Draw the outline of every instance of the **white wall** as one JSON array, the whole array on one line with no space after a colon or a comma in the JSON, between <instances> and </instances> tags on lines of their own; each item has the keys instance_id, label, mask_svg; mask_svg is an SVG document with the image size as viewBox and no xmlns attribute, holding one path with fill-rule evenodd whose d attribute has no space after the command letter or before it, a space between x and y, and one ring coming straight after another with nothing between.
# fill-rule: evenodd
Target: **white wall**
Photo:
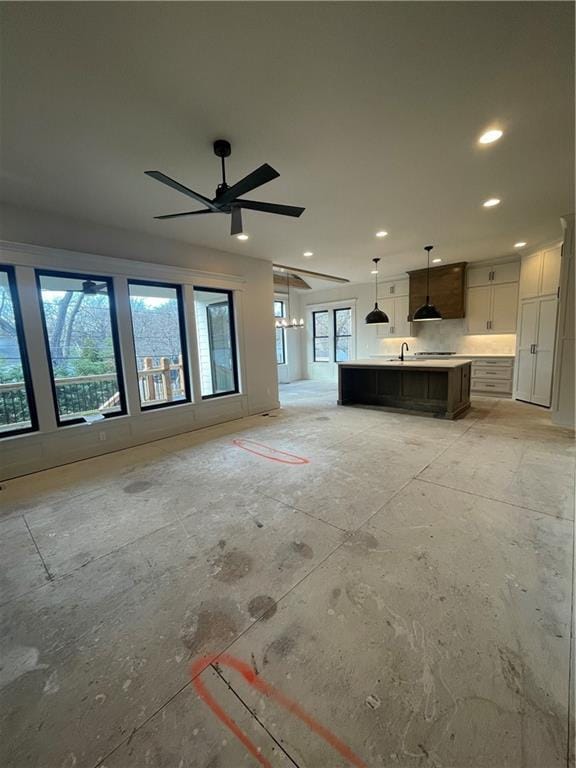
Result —
<instances>
[{"instance_id":1,"label":"white wall","mask_svg":"<svg viewBox=\"0 0 576 768\"><path fill-rule=\"evenodd\" d=\"M575 352L576 342L575 315L575 219L574 214L568 214L561 219L564 229L564 239L561 260L559 307L553 380L552 419L558 425L574 429L576 422L575 412L576 390L576 378L575 374L576 358Z\"/></svg>"},{"instance_id":2,"label":"white wall","mask_svg":"<svg viewBox=\"0 0 576 768\"><path fill-rule=\"evenodd\" d=\"M309 307L337 302L344 306L348 302L355 302L356 309L355 336L356 359L382 354L398 355L402 341L407 341L411 353L417 352L450 351L462 354L515 354L515 334L483 335L466 335L465 330L465 319L445 320L435 323L412 324L414 336L403 338L378 338L377 333L378 326L366 325L364 321L366 315L374 307L374 283L341 285L333 288L307 292L300 296L301 312L305 312L307 337L307 343L301 346L302 369L304 378L334 380L337 375L336 366L324 363L312 363L311 346L312 329Z\"/></svg>"},{"instance_id":3,"label":"white wall","mask_svg":"<svg viewBox=\"0 0 576 768\"><path fill-rule=\"evenodd\" d=\"M40 432L0 439L0 480L213 424L278 408L277 383L273 323L270 319L273 299L272 267L269 262L191 245L177 241L70 219L49 213L3 205L0 209L0 262L16 265L29 356L35 384ZM34 267L49 268L113 276L118 310L118 320L129 415L106 419L103 427L81 424L57 428L50 389L46 352L41 332L40 315L34 281ZM136 374L131 362L134 358L127 286L128 277L183 283L188 326L188 340L195 402L146 412L140 411ZM193 285L233 290L236 313L240 394L201 401L193 304Z\"/></svg>"}]
</instances>

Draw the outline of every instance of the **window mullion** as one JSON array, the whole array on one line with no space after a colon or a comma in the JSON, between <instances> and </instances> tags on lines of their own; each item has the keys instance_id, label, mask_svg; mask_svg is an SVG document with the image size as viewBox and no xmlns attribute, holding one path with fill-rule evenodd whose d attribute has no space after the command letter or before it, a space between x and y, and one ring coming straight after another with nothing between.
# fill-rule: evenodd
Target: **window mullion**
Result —
<instances>
[{"instance_id":1,"label":"window mullion","mask_svg":"<svg viewBox=\"0 0 576 768\"><path fill-rule=\"evenodd\" d=\"M186 342L189 365L189 372L191 383L191 402L196 403L201 402L201 391L200 358L196 322L194 295L194 288L190 285L186 284L182 286L183 296L184 318Z\"/></svg>"},{"instance_id":2,"label":"window mullion","mask_svg":"<svg viewBox=\"0 0 576 768\"><path fill-rule=\"evenodd\" d=\"M16 266L16 289L18 294L33 389L35 398L38 427L39 432L49 432L57 430L57 420L52 395L52 383L47 349L44 343L44 335L39 293L38 293L34 269L30 267Z\"/></svg>"},{"instance_id":3,"label":"window mullion","mask_svg":"<svg viewBox=\"0 0 576 768\"><path fill-rule=\"evenodd\" d=\"M136 363L135 347L133 334L128 285L127 279L123 277L113 277L116 312L116 319L119 337L123 376L125 386L126 406L128 414L138 413L141 409L139 393L138 373Z\"/></svg>"}]
</instances>

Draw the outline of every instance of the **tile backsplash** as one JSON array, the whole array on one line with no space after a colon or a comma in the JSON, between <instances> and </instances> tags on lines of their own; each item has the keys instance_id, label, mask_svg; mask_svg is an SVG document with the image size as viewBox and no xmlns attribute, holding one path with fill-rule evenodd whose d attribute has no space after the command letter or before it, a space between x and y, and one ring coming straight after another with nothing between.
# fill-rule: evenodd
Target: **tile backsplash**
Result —
<instances>
[{"instance_id":1,"label":"tile backsplash","mask_svg":"<svg viewBox=\"0 0 576 768\"><path fill-rule=\"evenodd\" d=\"M383 354L396 353L402 341L407 341L411 352L451 352L462 354L515 354L516 334L472 335L466 334L465 319L458 319L416 324L418 328L416 336L404 338L376 339L377 348L374 354Z\"/></svg>"}]
</instances>

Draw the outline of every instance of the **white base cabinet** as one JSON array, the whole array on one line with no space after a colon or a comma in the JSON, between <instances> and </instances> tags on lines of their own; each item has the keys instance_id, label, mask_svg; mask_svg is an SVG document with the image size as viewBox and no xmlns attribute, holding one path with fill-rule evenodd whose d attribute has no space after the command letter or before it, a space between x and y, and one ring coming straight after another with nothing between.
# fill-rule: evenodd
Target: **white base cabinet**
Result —
<instances>
[{"instance_id":1,"label":"white base cabinet","mask_svg":"<svg viewBox=\"0 0 576 768\"><path fill-rule=\"evenodd\" d=\"M521 400L543 406L549 407L551 402L552 380L557 309L557 299L555 295L522 300L520 307L516 373L514 395L515 399Z\"/></svg>"},{"instance_id":2,"label":"white base cabinet","mask_svg":"<svg viewBox=\"0 0 576 768\"><path fill-rule=\"evenodd\" d=\"M512 394L514 363L514 357L499 357L492 358L477 358L472 360L471 375L471 394L475 394L484 396L489 395L493 396L510 398Z\"/></svg>"}]
</instances>

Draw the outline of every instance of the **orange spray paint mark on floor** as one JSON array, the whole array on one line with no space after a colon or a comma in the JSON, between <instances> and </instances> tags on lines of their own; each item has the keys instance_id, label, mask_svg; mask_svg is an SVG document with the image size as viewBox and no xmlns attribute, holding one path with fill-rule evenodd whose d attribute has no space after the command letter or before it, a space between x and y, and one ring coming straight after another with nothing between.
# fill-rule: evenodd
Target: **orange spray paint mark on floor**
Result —
<instances>
[{"instance_id":1,"label":"orange spray paint mark on floor","mask_svg":"<svg viewBox=\"0 0 576 768\"><path fill-rule=\"evenodd\" d=\"M297 456L288 452L273 448L255 441L247 439L234 439L233 444L249 452L271 461L292 465L297 465L308 464L309 460L305 458Z\"/></svg>"},{"instance_id":2,"label":"orange spray paint mark on floor","mask_svg":"<svg viewBox=\"0 0 576 768\"><path fill-rule=\"evenodd\" d=\"M310 715L296 702L255 674L251 666L234 656L225 653L220 655L202 657L193 662L190 671L193 684L199 696L210 708L215 714L264 768L272 768L270 763L261 752L208 691L204 683L200 678L200 673L213 663L230 668L239 673L249 685L265 696L278 704L305 723L311 731L317 735L349 762L355 768L367 768L366 764L345 744L334 734Z\"/></svg>"}]
</instances>

